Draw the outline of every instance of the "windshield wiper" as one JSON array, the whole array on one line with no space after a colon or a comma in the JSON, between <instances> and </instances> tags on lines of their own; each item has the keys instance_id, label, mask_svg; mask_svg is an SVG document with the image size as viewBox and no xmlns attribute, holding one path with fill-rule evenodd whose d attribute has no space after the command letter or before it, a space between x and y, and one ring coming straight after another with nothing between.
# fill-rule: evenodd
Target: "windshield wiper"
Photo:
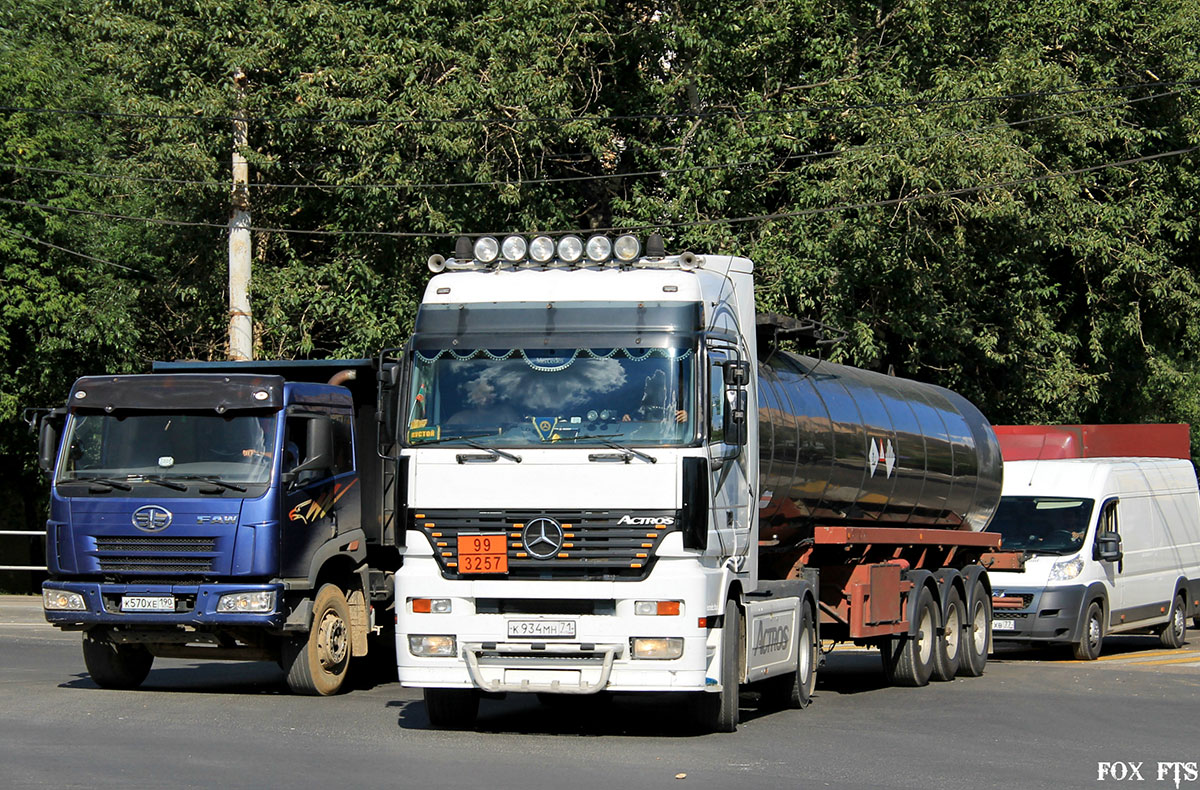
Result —
<instances>
[{"instance_id":1,"label":"windshield wiper","mask_svg":"<svg viewBox=\"0 0 1200 790\"><path fill-rule=\"evenodd\" d=\"M464 439L460 439L467 445L475 449L490 453L496 458L505 458L513 461L520 464L523 459L519 456L514 454L497 448L484 445ZM459 463L463 463L464 456L460 455L458 457Z\"/></svg>"},{"instance_id":2,"label":"windshield wiper","mask_svg":"<svg viewBox=\"0 0 1200 790\"><path fill-rule=\"evenodd\" d=\"M626 464L635 457L652 464L657 462L657 458L638 450L610 440L607 436L614 436L619 434L611 434L609 435L580 435L560 439L557 441L567 441L594 440L605 446L619 451L623 460ZM594 460L595 456L589 456L589 460Z\"/></svg>"},{"instance_id":3,"label":"windshield wiper","mask_svg":"<svg viewBox=\"0 0 1200 790\"><path fill-rule=\"evenodd\" d=\"M108 486L109 490L116 489L124 491L132 491L132 486L124 482L103 477L85 477L77 476L74 481L81 482L85 482L99 486ZM63 482L73 482L64 480Z\"/></svg>"},{"instance_id":4,"label":"windshield wiper","mask_svg":"<svg viewBox=\"0 0 1200 790\"><path fill-rule=\"evenodd\" d=\"M244 486L228 482L214 476L194 475L174 475L169 479L176 480L194 480L207 483L218 486L227 490L234 490L240 492L244 492L248 489Z\"/></svg>"},{"instance_id":5,"label":"windshield wiper","mask_svg":"<svg viewBox=\"0 0 1200 790\"><path fill-rule=\"evenodd\" d=\"M159 476L142 476L142 480L169 488L178 491L184 491L188 490L188 485L172 481Z\"/></svg>"}]
</instances>

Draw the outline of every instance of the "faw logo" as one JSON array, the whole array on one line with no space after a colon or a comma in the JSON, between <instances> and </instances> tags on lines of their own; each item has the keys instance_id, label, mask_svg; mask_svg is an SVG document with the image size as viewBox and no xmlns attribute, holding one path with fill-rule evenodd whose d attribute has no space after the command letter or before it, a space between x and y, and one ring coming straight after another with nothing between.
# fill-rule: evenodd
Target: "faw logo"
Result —
<instances>
[{"instance_id":1,"label":"faw logo","mask_svg":"<svg viewBox=\"0 0 1200 790\"><path fill-rule=\"evenodd\" d=\"M322 492L317 496L299 503L288 512L288 519L293 522L298 521L307 524L326 517L336 502L342 498L357 481L356 477L355 479L346 484L338 483Z\"/></svg>"},{"instance_id":2,"label":"faw logo","mask_svg":"<svg viewBox=\"0 0 1200 790\"><path fill-rule=\"evenodd\" d=\"M675 522L675 518L670 516L658 517L637 517L628 515L624 515L617 521L618 525L641 526L672 526Z\"/></svg>"}]
</instances>

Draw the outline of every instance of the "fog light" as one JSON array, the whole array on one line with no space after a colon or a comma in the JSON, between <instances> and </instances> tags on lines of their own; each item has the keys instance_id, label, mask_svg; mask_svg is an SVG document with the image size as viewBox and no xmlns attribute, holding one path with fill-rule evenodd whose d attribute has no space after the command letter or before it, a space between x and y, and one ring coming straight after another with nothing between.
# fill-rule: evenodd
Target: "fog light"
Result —
<instances>
[{"instance_id":1,"label":"fog light","mask_svg":"<svg viewBox=\"0 0 1200 790\"><path fill-rule=\"evenodd\" d=\"M582 240L578 236L572 235L568 235L561 238L558 243L558 258L565 263L572 264L580 260L582 256L584 248Z\"/></svg>"},{"instance_id":2,"label":"fog light","mask_svg":"<svg viewBox=\"0 0 1200 790\"><path fill-rule=\"evenodd\" d=\"M43 604L45 610L64 611L86 611L86 605L82 595L62 590L50 589L43 589Z\"/></svg>"},{"instance_id":3,"label":"fog light","mask_svg":"<svg viewBox=\"0 0 1200 790\"><path fill-rule=\"evenodd\" d=\"M599 263L608 260L612 253L612 245L611 241L607 236L601 235L597 235L589 238L586 245L586 253L588 258L593 262Z\"/></svg>"},{"instance_id":4,"label":"fog light","mask_svg":"<svg viewBox=\"0 0 1200 790\"><path fill-rule=\"evenodd\" d=\"M495 261L499 254L499 244L494 237L485 236L476 240L474 246L474 255L475 259L484 264L489 264Z\"/></svg>"},{"instance_id":5,"label":"fog light","mask_svg":"<svg viewBox=\"0 0 1200 790\"><path fill-rule=\"evenodd\" d=\"M408 639L410 651L414 656L427 657L452 657L456 655L456 640L454 636L448 635L409 635Z\"/></svg>"},{"instance_id":6,"label":"fog light","mask_svg":"<svg viewBox=\"0 0 1200 790\"><path fill-rule=\"evenodd\" d=\"M415 613L439 613L446 614L451 613L452 609L451 599L431 599L417 598L415 599L410 599L411 607L411 611Z\"/></svg>"},{"instance_id":7,"label":"fog light","mask_svg":"<svg viewBox=\"0 0 1200 790\"><path fill-rule=\"evenodd\" d=\"M615 256L619 261L626 262L630 262L637 258L640 253L640 244L637 238L631 235L621 235L615 242L613 251Z\"/></svg>"},{"instance_id":8,"label":"fog light","mask_svg":"<svg viewBox=\"0 0 1200 790\"><path fill-rule=\"evenodd\" d=\"M220 613L265 613L274 612L276 591L255 591L253 592L244 592L222 595L218 600L216 611Z\"/></svg>"},{"instance_id":9,"label":"fog light","mask_svg":"<svg viewBox=\"0 0 1200 790\"><path fill-rule=\"evenodd\" d=\"M527 242L523 237L514 235L506 237L503 241L501 248L503 257L507 262L514 263L520 261L525 258L527 247Z\"/></svg>"},{"instance_id":10,"label":"fog light","mask_svg":"<svg viewBox=\"0 0 1200 790\"><path fill-rule=\"evenodd\" d=\"M631 643L631 653L633 658L638 659L663 660L679 659L682 655L684 642L682 638L674 637L672 638L632 638Z\"/></svg>"},{"instance_id":11,"label":"fog light","mask_svg":"<svg viewBox=\"0 0 1200 790\"><path fill-rule=\"evenodd\" d=\"M555 243L549 236L537 236L530 242L528 253L530 259L537 263L544 264L552 260L555 252Z\"/></svg>"}]
</instances>

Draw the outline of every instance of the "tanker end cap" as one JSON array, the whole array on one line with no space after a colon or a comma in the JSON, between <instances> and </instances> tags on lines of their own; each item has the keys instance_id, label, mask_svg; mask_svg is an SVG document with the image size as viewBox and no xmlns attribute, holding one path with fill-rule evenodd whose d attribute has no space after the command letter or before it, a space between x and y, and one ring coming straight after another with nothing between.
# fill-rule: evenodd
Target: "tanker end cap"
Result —
<instances>
[{"instance_id":1,"label":"tanker end cap","mask_svg":"<svg viewBox=\"0 0 1200 790\"><path fill-rule=\"evenodd\" d=\"M440 273L446 269L445 258L441 255L435 254L430 256L427 262L427 266L432 273Z\"/></svg>"}]
</instances>

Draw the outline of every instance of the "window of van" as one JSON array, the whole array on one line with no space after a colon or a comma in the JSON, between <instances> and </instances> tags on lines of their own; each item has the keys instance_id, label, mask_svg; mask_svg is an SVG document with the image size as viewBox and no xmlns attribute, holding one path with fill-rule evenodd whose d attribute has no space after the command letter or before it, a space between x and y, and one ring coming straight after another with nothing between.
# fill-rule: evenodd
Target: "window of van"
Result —
<instances>
[{"instance_id":1,"label":"window of van","mask_svg":"<svg viewBox=\"0 0 1200 790\"><path fill-rule=\"evenodd\" d=\"M1049 497L1003 497L988 530L999 533L1003 536L1002 548L1006 550L1026 551L1039 554L1066 555L1077 552L1083 545L1094 503L1093 499Z\"/></svg>"}]
</instances>

